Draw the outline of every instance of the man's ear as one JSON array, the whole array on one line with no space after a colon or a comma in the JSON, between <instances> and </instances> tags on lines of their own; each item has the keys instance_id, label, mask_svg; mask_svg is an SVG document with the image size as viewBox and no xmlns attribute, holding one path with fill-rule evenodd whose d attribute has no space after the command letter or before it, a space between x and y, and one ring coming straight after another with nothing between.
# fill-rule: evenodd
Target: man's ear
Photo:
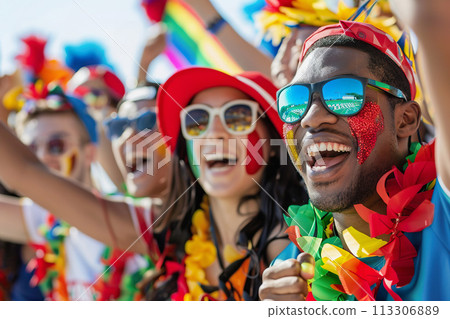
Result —
<instances>
[{"instance_id":1,"label":"man's ear","mask_svg":"<svg viewBox=\"0 0 450 319\"><path fill-rule=\"evenodd\" d=\"M407 101L409 102L400 103L396 105L395 110L395 120L397 135L398 138L407 138L411 136L416 133L418 129L420 124L421 115L421 109L417 102L413 101Z\"/></svg>"}]
</instances>

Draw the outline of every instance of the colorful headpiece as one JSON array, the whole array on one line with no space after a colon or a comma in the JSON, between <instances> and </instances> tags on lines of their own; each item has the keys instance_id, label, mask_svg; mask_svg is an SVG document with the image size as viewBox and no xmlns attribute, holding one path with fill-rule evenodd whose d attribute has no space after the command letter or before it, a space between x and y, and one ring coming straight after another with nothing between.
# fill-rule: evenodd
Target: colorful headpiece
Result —
<instances>
[{"instance_id":1,"label":"colorful headpiece","mask_svg":"<svg viewBox=\"0 0 450 319\"><path fill-rule=\"evenodd\" d=\"M256 16L256 22L266 38L272 40L274 45L278 45L284 37L290 34L292 28L299 27L306 25L319 27L338 22L340 20L352 19L356 21L365 22L372 24L393 36L397 40L401 37L402 33L396 25L396 20L390 12L389 4L387 0L375 0L367 1L360 7L355 6L355 1L340 0L266 0L266 7Z\"/></svg>"},{"instance_id":2,"label":"colorful headpiece","mask_svg":"<svg viewBox=\"0 0 450 319\"><path fill-rule=\"evenodd\" d=\"M55 84L51 84L46 86L42 85L42 82L39 82L35 85L33 84L22 94L25 102L21 112L25 112L29 114L37 113L41 110L48 109L55 111L64 111L73 110L81 121L89 135L90 139L92 143L97 143L98 140L95 120L89 115L86 104L81 100L70 95L66 95L61 87Z\"/></svg>"}]
</instances>

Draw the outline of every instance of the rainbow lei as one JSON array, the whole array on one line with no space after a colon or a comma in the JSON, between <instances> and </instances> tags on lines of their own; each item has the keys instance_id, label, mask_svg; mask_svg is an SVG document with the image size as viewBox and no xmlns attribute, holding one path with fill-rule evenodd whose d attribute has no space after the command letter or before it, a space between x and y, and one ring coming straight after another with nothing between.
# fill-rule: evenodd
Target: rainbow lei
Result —
<instances>
[{"instance_id":1,"label":"rainbow lei","mask_svg":"<svg viewBox=\"0 0 450 319\"><path fill-rule=\"evenodd\" d=\"M428 145L412 144L411 148L412 154L408 156L403 173L395 167L384 175L377 184L377 192L388 207L386 214L379 214L359 204L354 206L357 212L370 226L371 236L367 236L351 227L342 232L350 252L344 250L340 239L332 233L332 214L315 208L311 203L303 206L290 206L289 217L284 217L289 227L287 231L289 237L300 250L311 254L316 259L315 276L311 281L311 293L307 299L312 300L349 300L352 294L357 300L375 300L381 282L394 300L401 300L400 296L393 291L394 286L401 287L409 284L414 274L413 258L417 256L417 251L404 233L419 232L432 224L435 206L430 202L436 180L436 171L434 159L434 142ZM383 257L384 265L379 271L363 262L364 258ZM375 238L382 234L391 234L388 242Z\"/></svg>"},{"instance_id":2,"label":"rainbow lei","mask_svg":"<svg viewBox=\"0 0 450 319\"><path fill-rule=\"evenodd\" d=\"M134 257L134 253L124 252L118 249L114 249L110 247L106 247L102 257L102 261L105 266L105 271L102 275L102 278L96 283L95 288L99 293L98 301L110 301L114 300L123 301L137 301L142 299L141 293L137 286L143 280L144 276L147 271L155 268L154 264L148 256L144 256L148 267L141 268L131 273L125 273L127 262Z\"/></svg>"},{"instance_id":3,"label":"rainbow lei","mask_svg":"<svg viewBox=\"0 0 450 319\"><path fill-rule=\"evenodd\" d=\"M42 226L40 230L43 234L46 241L45 244L30 243L36 252L36 257L31 260L26 267L28 271L35 269L35 273L32 278L30 284L33 286L39 286L46 299L51 300L60 300L65 301L69 300L69 296L66 283L65 253L64 241L69 233L70 226L66 223L60 220L56 219L53 215L49 215L46 224Z\"/></svg>"}]
</instances>

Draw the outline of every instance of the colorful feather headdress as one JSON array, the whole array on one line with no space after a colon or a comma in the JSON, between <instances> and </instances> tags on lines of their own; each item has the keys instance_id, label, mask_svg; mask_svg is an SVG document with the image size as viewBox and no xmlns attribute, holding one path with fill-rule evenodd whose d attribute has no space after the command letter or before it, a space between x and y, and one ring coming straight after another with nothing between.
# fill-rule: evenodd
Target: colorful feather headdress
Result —
<instances>
[{"instance_id":1,"label":"colorful feather headdress","mask_svg":"<svg viewBox=\"0 0 450 319\"><path fill-rule=\"evenodd\" d=\"M68 68L58 61L54 59L48 59L45 55L45 48L48 40L40 37L32 35L22 39L24 46L24 51L17 55L16 59L19 63L19 70L25 75L22 79L23 83L13 88L4 95L3 99L3 103L6 109L14 111L19 111L24 105L25 97L23 96L24 88L29 86L36 87L40 87L44 88L53 82L57 83L64 88L69 80L73 76L73 71Z\"/></svg>"}]
</instances>

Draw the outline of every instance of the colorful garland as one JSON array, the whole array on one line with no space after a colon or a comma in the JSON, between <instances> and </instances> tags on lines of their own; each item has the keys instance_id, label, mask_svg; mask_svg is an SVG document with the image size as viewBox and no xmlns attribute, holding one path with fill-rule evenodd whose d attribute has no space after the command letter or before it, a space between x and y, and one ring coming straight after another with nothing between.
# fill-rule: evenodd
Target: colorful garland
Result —
<instances>
[{"instance_id":1,"label":"colorful garland","mask_svg":"<svg viewBox=\"0 0 450 319\"><path fill-rule=\"evenodd\" d=\"M66 270L65 263L65 254L64 241L68 234L70 226L66 223L57 219L53 215L49 215L46 223L40 229L43 234L46 241L45 244L30 243L36 252L36 257L31 260L26 267L28 271L36 270L30 282L31 286L39 286L47 300L60 300L65 301L69 300L69 296L67 288L65 274Z\"/></svg>"},{"instance_id":2,"label":"colorful garland","mask_svg":"<svg viewBox=\"0 0 450 319\"><path fill-rule=\"evenodd\" d=\"M97 300L102 301L110 301L114 300L123 301L137 301L142 299L143 297L138 287L139 284L143 279L146 272L155 268L154 264L148 256L143 257L148 265L129 273L127 271L127 265L129 262L133 262L133 258L136 257L136 254L127 252L125 254L122 250L106 247L102 257L102 261L105 266L105 271L95 285L95 290L100 292Z\"/></svg>"},{"instance_id":3,"label":"colorful garland","mask_svg":"<svg viewBox=\"0 0 450 319\"><path fill-rule=\"evenodd\" d=\"M208 198L205 196L200 206L195 212L192 217L192 238L185 243L185 256L180 263L169 261L165 262L166 272L166 277L169 277L176 273L179 273L177 281L178 290L171 295L171 300L178 301L202 301L227 300L225 292L210 284L206 277L206 269L216 261L217 257L217 250L211 238L211 230L209 217ZM246 279L246 275L250 260L246 259L239 268L230 278L226 285L227 290L233 291L233 296L234 300L243 300L243 292ZM244 257L243 253L237 252L231 245L226 245L224 249L224 258L230 264Z\"/></svg>"},{"instance_id":4,"label":"colorful garland","mask_svg":"<svg viewBox=\"0 0 450 319\"><path fill-rule=\"evenodd\" d=\"M408 156L403 173L395 167L384 175L377 184L378 193L387 206L387 215L379 214L359 204L354 206L357 212L370 226L371 238L351 227L343 231L343 237L351 253L344 250L340 238L332 234L333 222L332 213L320 211L311 204L300 206L290 206L289 217L284 217L289 227L287 231L289 237L300 250L311 254L316 259L315 276L311 281L311 293L308 297L309 300L349 300L352 295L358 300L375 300L379 288L382 282L389 295L395 300L402 300L393 290L394 286L401 287L407 285L414 275L414 267L413 258L418 254L404 232L419 232L432 224L434 209L431 199L436 179L436 171L434 159L434 143L425 146L415 143L411 146L412 154ZM364 260L368 261L377 257L383 265L381 269L377 270L367 265ZM390 234L389 242L373 238L382 234Z\"/></svg>"}]
</instances>

